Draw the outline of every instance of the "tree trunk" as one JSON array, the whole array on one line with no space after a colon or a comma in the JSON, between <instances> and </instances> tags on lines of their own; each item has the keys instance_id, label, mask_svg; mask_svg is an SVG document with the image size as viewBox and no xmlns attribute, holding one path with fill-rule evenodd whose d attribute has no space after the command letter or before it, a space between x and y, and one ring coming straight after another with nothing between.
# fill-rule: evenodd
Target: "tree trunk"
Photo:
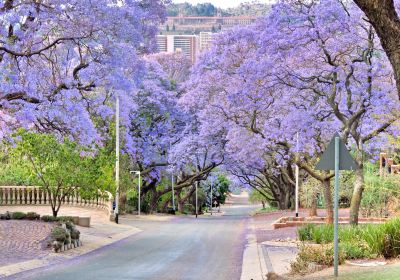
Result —
<instances>
[{"instance_id":1,"label":"tree trunk","mask_svg":"<svg viewBox=\"0 0 400 280\"><path fill-rule=\"evenodd\" d=\"M164 202L160 207L161 210L159 210L163 213L166 213L167 212L167 208L169 204L172 200L172 198L170 199L168 199L164 201Z\"/></svg>"},{"instance_id":2,"label":"tree trunk","mask_svg":"<svg viewBox=\"0 0 400 280\"><path fill-rule=\"evenodd\" d=\"M317 209L317 195L318 193L316 189L314 191L313 189L311 200L311 206L309 212L309 216L312 217L318 216Z\"/></svg>"},{"instance_id":3,"label":"tree trunk","mask_svg":"<svg viewBox=\"0 0 400 280\"><path fill-rule=\"evenodd\" d=\"M151 214L156 212L157 210L157 204L159 196L156 190L157 189L152 189L151 194L151 198L149 208L149 213L151 213Z\"/></svg>"},{"instance_id":4,"label":"tree trunk","mask_svg":"<svg viewBox=\"0 0 400 280\"><path fill-rule=\"evenodd\" d=\"M333 222L333 209L332 194L330 184L330 179L326 179L322 182L324 194L326 207L327 216L326 217L326 222L330 224L334 223Z\"/></svg>"},{"instance_id":5,"label":"tree trunk","mask_svg":"<svg viewBox=\"0 0 400 280\"><path fill-rule=\"evenodd\" d=\"M291 196L290 189L288 189L285 193L285 200L284 209L290 209L291 207Z\"/></svg>"},{"instance_id":6,"label":"tree trunk","mask_svg":"<svg viewBox=\"0 0 400 280\"><path fill-rule=\"evenodd\" d=\"M350 210L350 224L357 225L358 223L359 210L361 202L363 190L364 190L364 178L363 167L364 166L360 165L360 169L355 170L355 180L353 194L351 199Z\"/></svg>"},{"instance_id":7,"label":"tree trunk","mask_svg":"<svg viewBox=\"0 0 400 280\"><path fill-rule=\"evenodd\" d=\"M178 211L182 213L184 208L184 204L180 197L181 197L181 190L178 190L176 193L176 199Z\"/></svg>"},{"instance_id":8,"label":"tree trunk","mask_svg":"<svg viewBox=\"0 0 400 280\"><path fill-rule=\"evenodd\" d=\"M393 0L354 0L355 3L364 11L380 39L382 46L386 53L392 65L394 71L399 98L400 96L400 26L400 19L396 11Z\"/></svg>"},{"instance_id":9,"label":"tree trunk","mask_svg":"<svg viewBox=\"0 0 400 280\"><path fill-rule=\"evenodd\" d=\"M290 199L291 197L290 193L285 191L283 191L281 190L279 194L276 198L276 202L277 200L279 210L285 210L290 209L291 203Z\"/></svg>"},{"instance_id":10,"label":"tree trunk","mask_svg":"<svg viewBox=\"0 0 400 280\"><path fill-rule=\"evenodd\" d=\"M57 217L58 213L58 211L54 209L52 209L53 217Z\"/></svg>"}]
</instances>

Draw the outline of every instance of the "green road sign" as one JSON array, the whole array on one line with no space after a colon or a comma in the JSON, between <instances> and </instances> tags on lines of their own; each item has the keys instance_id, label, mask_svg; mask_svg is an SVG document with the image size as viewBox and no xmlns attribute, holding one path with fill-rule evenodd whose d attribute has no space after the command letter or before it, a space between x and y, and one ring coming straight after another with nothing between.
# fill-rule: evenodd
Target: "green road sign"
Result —
<instances>
[{"instance_id":1,"label":"green road sign","mask_svg":"<svg viewBox=\"0 0 400 280\"><path fill-rule=\"evenodd\" d=\"M320 160L316 166L316 170L335 170L335 137L339 137L339 170L354 170L358 168L358 165L352 157L347 149L345 144L340 138L338 132L333 137L328 146L326 150L322 155Z\"/></svg>"}]
</instances>

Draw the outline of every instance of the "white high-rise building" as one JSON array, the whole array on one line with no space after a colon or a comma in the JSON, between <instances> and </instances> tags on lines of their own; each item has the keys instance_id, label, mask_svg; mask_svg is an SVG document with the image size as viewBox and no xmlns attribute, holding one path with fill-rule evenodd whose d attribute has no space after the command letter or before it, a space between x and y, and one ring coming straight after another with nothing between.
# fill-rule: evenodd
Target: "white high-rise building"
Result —
<instances>
[{"instance_id":1,"label":"white high-rise building","mask_svg":"<svg viewBox=\"0 0 400 280\"><path fill-rule=\"evenodd\" d=\"M202 51L209 48L211 45L212 40L213 36L214 33L210 32L200 32L199 36L200 38L200 51Z\"/></svg>"},{"instance_id":2,"label":"white high-rise building","mask_svg":"<svg viewBox=\"0 0 400 280\"><path fill-rule=\"evenodd\" d=\"M193 35L157 35L157 48L159 52L172 52L181 51L188 58L194 63L199 52L200 47L199 40L199 36Z\"/></svg>"}]
</instances>

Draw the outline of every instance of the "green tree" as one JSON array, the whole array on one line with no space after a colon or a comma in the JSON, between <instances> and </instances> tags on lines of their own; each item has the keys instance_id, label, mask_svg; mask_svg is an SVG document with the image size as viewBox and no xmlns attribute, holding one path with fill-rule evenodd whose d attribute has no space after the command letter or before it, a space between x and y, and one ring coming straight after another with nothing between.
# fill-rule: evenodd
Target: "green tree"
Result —
<instances>
[{"instance_id":1,"label":"green tree","mask_svg":"<svg viewBox=\"0 0 400 280\"><path fill-rule=\"evenodd\" d=\"M47 134L42 134L23 131L17 135L16 140L15 156L20 156L29 163L27 165L30 175L36 176L41 187L45 191L52 194L50 200L53 216L56 217L64 199L77 191L86 197L98 191L94 179L97 173L97 168L93 163L93 157L84 154L88 152L84 148L69 140L58 141L53 135Z\"/></svg>"},{"instance_id":2,"label":"green tree","mask_svg":"<svg viewBox=\"0 0 400 280\"><path fill-rule=\"evenodd\" d=\"M225 175L221 174L219 174L217 178L214 182L208 182L208 183L204 185L203 189L205 190L207 196L206 203L208 206L210 202L211 185L212 183L212 191L213 205L214 205L216 201L217 206L219 206L225 203L226 198L229 192L230 181L227 179Z\"/></svg>"},{"instance_id":3,"label":"green tree","mask_svg":"<svg viewBox=\"0 0 400 280\"><path fill-rule=\"evenodd\" d=\"M262 209L266 209L267 199L264 195L257 190L254 190L250 195L249 200L250 202L255 204L256 203L261 203L262 205Z\"/></svg>"}]
</instances>

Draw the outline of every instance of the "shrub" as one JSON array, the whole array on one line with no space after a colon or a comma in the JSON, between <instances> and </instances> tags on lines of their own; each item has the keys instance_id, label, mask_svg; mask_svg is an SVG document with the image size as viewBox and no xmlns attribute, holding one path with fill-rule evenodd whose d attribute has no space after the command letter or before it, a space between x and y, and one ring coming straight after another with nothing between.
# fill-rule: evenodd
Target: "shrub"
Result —
<instances>
[{"instance_id":1,"label":"shrub","mask_svg":"<svg viewBox=\"0 0 400 280\"><path fill-rule=\"evenodd\" d=\"M26 219L31 220L38 220L40 219L40 215L34 212L28 212L26 215Z\"/></svg>"},{"instance_id":2,"label":"shrub","mask_svg":"<svg viewBox=\"0 0 400 280\"><path fill-rule=\"evenodd\" d=\"M312 233L316 226L313 224L308 224L304 226L297 229L298 236L300 241L311 241L312 239Z\"/></svg>"},{"instance_id":3,"label":"shrub","mask_svg":"<svg viewBox=\"0 0 400 280\"><path fill-rule=\"evenodd\" d=\"M386 258L392 258L400 256L400 218L396 218L379 225L374 224L354 226L343 226L339 227L339 242L340 249L347 259L368 258L373 258L379 256L383 256ZM331 244L333 241L333 229L332 225L312 226L308 225L298 229L298 238L303 241L308 240L312 241L318 244Z\"/></svg>"},{"instance_id":4,"label":"shrub","mask_svg":"<svg viewBox=\"0 0 400 280\"><path fill-rule=\"evenodd\" d=\"M396 218L389 221L381 225L379 225L383 228L384 236L383 241L384 247L382 253L382 255L386 258L398 257L400 254L400 218Z\"/></svg>"},{"instance_id":5,"label":"shrub","mask_svg":"<svg viewBox=\"0 0 400 280\"><path fill-rule=\"evenodd\" d=\"M69 216L59 216L61 217L56 217L56 221L58 221L64 223L69 222L73 223L73 219L74 221L73 217Z\"/></svg>"},{"instance_id":6,"label":"shrub","mask_svg":"<svg viewBox=\"0 0 400 280\"><path fill-rule=\"evenodd\" d=\"M8 211L4 214L0 214L0 219L3 220L10 220L11 219L11 215Z\"/></svg>"},{"instance_id":7,"label":"shrub","mask_svg":"<svg viewBox=\"0 0 400 280\"><path fill-rule=\"evenodd\" d=\"M302 274L309 271L311 265L332 266L334 259L334 255L333 244L313 245L308 245L304 244L299 246L299 251L295 261L291 263L291 269L292 273L298 273ZM343 263L345 259L343 252L339 252L339 264Z\"/></svg>"},{"instance_id":8,"label":"shrub","mask_svg":"<svg viewBox=\"0 0 400 280\"><path fill-rule=\"evenodd\" d=\"M24 219L26 218L26 214L22 212L14 212L11 214L11 218L14 219L19 220Z\"/></svg>"},{"instance_id":9,"label":"shrub","mask_svg":"<svg viewBox=\"0 0 400 280\"><path fill-rule=\"evenodd\" d=\"M70 241L71 236L69 231L66 231L66 237L64 241L64 244L68 244Z\"/></svg>"},{"instance_id":10,"label":"shrub","mask_svg":"<svg viewBox=\"0 0 400 280\"><path fill-rule=\"evenodd\" d=\"M321 244L326 244L332 242L333 242L333 225L320 225L322 226L317 226L311 231L312 235L312 240L316 242L314 243Z\"/></svg>"},{"instance_id":11,"label":"shrub","mask_svg":"<svg viewBox=\"0 0 400 280\"><path fill-rule=\"evenodd\" d=\"M63 243L67 240L67 231L63 228L60 226L56 226L58 227L53 228L51 234L51 238L52 236L53 240Z\"/></svg>"},{"instance_id":12,"label":"shrub","mask_svg":"<svg viewBox=\"0 0 400 280\"><path fill-rule=\"evenodd\" d=\"M74 227L71 229L71 233L70 233L72 241L73 240L78 240L80 237L80 231L78 230Z\"/></svg>"},{"instance_id":13,"label":"shrub","mask_svg":"<svg viewBox=\"0 0 400 280\"><path fill-rule=\"evenodd\" d=\"M343 253L346 259L359 259L366 258L368 259L377 257L377 255L373 254L367 244L362 242L356 242L352 241L354 242L346 242L340 243L340 249Z\"/></svg>"},{"instance_id":14,"label":"shrub","mask_svg":"<svg viewBox=\"0 0 400 280\"><path fill-rule=\"evenodd\" d=\"M72 230L74 228L74 224L70 221L66 221L68 222L65 222L66 228L70 230Z\"/></svg>"},{"instance_id":15,"label":"shrub","mask_svg":"<svg viewBox=\"0 0 400 280\"><path fill-rule=\"evenodd\" d=\"M309 272L309 265L310 265L306 260L297 257L295 261L291 262L290 266L291 270L291 273L296 274L301 274L301 275L305 274Z\"/></svg>"},{"instance_id":16,"label":"shrub","mask_svg":"<svg viewBox=\"0 0 400 280\"><path fill-rule=\"evenodd\" d=\"M57 219L59 218L48 215L43 215L41 218L42 221L47 222L53 222L58 221Z\"/></svg>"},{"instance_id":17,"label":"shrub","mask_svg":"<svg viewBox=\"0 0 400 280\"><path fill-rule=\"evenodd\" d=\"M298 257L309 262L324 265L330 266L333 265L333 258L334 254L333 245L331 244L322 244L324 245L305 246L301 246L298 255ZM339 254L339 264L343 263L344 259L344 255L343 254Z\"/></svg>"},{"instance_id":18,"label":"shrub","mask_svg":"<svg viewBox=\"0 0 400 280\"><path fill-rule=\"evenodd\" d=\"M48 215L43 215L41 218L42 221L47 222L59 222L64 223L69 222L73 223L73 217L69 216L65 216L55 217Z\"/></svg>"},{"instance_id":19,"label":"shrub","mask_svg":"<svg viewBox=\"0 0 400 280\"><path fill-rule=\"evenodd\" d=\"M362 237L368 246L372 254L381 255L384 250L384 235L385 237L384 227L380 225L374 225L370 224L368 225L364 225L362 228Z\"/></svg>"}]
</instances>

